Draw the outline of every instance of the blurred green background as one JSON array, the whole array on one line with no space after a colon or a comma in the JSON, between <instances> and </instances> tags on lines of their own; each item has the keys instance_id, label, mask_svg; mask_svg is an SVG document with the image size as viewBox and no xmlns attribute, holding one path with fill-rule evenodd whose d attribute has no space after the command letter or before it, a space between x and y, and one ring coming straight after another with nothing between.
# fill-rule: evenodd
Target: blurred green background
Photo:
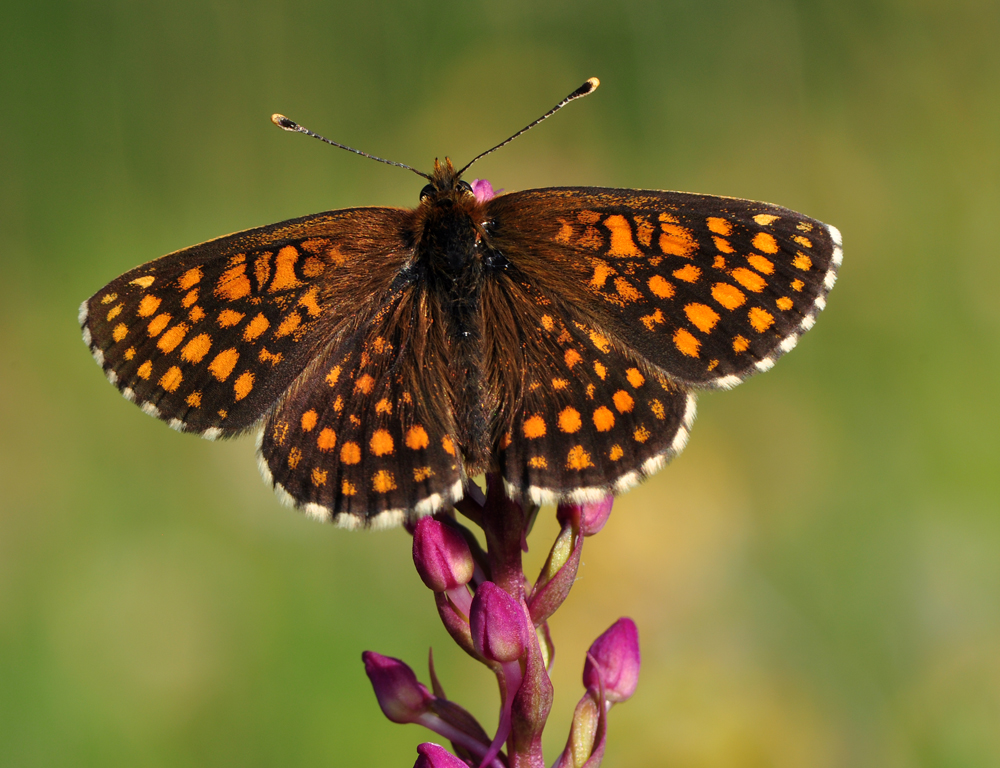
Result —
<instances>
[{"instance_id":1,"label":"blurred green background","mask_svg":"<svg viewBox=\"0 0 1000 768\"><path fill-rule=\"evenodd\" d=\"M251 439L217 445L173 432L124 401L101 375L78 336L77 304L120 273L161 254L229 232L331 208L368 204L414 205L421 179L276 130L267 120L277 110L339 141L425 169L446 153L461 162L510 134L594 74L603 88L475 168L503 189L569 184L681 189L769 200L832 223L843 231L846 262L816 329L775 370L726 393L706 394L688 451L655 478L620 500L605 531L587 543L579 584L554 621L556 701L545 740L550 761L564 744L587 645L620 614L635 617L645 662L637 697L612 711L607 766L1000 766L1000 158L1000 6L993 0L571 2L30 2L3 0L0 44L0 766L409 766L427 732L383 720L359 661L364 648L404 658L426 679L424 658L433 644L446 690L493 728L497 696L490 677L450 643L410 562L406 533L349 533L318 525L279 505L257 476ZM555 531L552 511L543 509L530 559L536 567Z\"/></svg>"}]
</instances>

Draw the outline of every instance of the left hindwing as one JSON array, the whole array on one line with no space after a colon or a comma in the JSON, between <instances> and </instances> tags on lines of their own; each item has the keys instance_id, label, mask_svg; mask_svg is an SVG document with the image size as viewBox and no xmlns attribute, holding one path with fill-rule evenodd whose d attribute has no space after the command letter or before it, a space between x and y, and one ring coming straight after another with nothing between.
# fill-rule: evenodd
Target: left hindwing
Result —
<instances>
[{"instance_id":1,"label":"left hindwing","mask_svg":"<svg viewBox=\"0 0 1000 768\"><path fill-rule=\"evenodd\" d=\"M842 255L839 231L832 227L779 206L739 199L673 192L588 188L548 188L501 195L486 203L488 243L548 294L559 295L581 310L625 347L636 352L678 382L703 387L732 387L756 371L766 370L813 325L836 278Z\"/></svg>"}]
</instances>

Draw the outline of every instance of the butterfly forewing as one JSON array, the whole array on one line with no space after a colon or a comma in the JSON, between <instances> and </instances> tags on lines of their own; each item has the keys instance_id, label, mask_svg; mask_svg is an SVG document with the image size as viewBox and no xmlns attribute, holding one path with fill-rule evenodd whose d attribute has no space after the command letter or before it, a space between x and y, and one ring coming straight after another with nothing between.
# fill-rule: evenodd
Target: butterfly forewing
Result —
<instances>
[{"instance_id":1,"label":"butterfly forewing","mask_svg":"<svg viewBox=\"0 0 1000 768\"><path fill-rule=\"evenodd\" d=\"M781 207L739 199L670 192L584 188L554 188L522 191L497 197L488 203L491 241L502 252L513 254L516 266L550 292L558 292L616 339L679 382L702 387L731 387L755 371L767 369L812 326L835 279L841 256L839 233L834 228Z\"/></svg>"},{"instance_id":2,"label":"butterfly forewing","mask_svg":"<svg viewBox=\"0 0 1000 768\"><path fill-rule=\"evenodd\" d=\"M312 216L235 234L167 255L118 277L80 307L85 341L110 380L129 399L178 430L200 432L211 438L234 434L255 424L325 346L346 333L367 312L374 313L408 253L399 233L403 212L393 209L351 209Z\"/></svg>"}]
</instances>

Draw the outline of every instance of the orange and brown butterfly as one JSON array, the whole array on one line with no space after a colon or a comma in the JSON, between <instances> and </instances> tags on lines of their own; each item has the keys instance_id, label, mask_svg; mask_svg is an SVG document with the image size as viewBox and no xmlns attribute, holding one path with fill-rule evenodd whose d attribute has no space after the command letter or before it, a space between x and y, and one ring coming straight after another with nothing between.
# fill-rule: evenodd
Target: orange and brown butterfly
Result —
<instances>
[{"instance_id":1,"label":"orange and brown butterfly","mask_svg":"<svg viewBox=\"0 0 1000 768\"><path fill-rule=\"evenodd\" d=\"M816 322L842 259L840 232L831 226L772 204L698 194L589 187L536 189L492 196L488 184L469 185L447 160L423 176L428 181L414 210L374 207L335 210L242 232L172 253L121 275L80 306L84 339L108 378L126 398L176 429L214 439L257 429L261 472L281 498L312 516L348 527L393 525L450 505L462 497L464 480L486 471L501 473L511 495L538 503L587 500L625 490L660 468L684 447L695 413L695 389L730 388L755 372L769 369ZM542 117L492 151L599 85L593 78ZM273 121L287 130L316 135L277 114Z\"/></svg>"}]
</instances>

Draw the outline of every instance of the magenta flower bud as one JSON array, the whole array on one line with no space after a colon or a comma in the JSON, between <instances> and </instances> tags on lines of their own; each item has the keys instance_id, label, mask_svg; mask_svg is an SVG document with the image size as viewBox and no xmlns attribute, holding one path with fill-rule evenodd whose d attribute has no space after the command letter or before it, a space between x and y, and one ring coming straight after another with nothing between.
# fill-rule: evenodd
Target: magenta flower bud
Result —
<instances>
[{"instance_id":1,"label":"magenta flower bud","mask_svg":"<svg viewBox=\"0 0 1000 768\"><path fill-rule=\"evenodd\" d=\"M560 504L557 508L557 518L560 523L573 522L579 529L582 536L592 536L599 532L608 520L614 500L612 495L608 495L599 501L582 505L566 504Z\"/></svg>"},{"instance_id":2,"label":"magenta flower bud","mask_svg":"<svg viewBox=\"0 0 1000 768\"><path fill-rule=\"evenodd\" d=\"M488 201L494 197L495 193L490 182L484 179L476 179L471 182L472 189L476 198L480 203Z\"/></svg>"},{"instance_id":3,"label":"magenta flower bud","mask_svg":"<svg viewBox=\"0 0 1000 768\"><path fill-rule=\"evenodd\" d=\"M419 756L413 768L469 768L468 764L449 752L442 746L429 742L418 745L417 749Z\"/></svg>"},{"instance_id":4,"label":"magenta flower bud","mask_svg":"<svg viewBox=\"0 0 1000 768\"><path fill-rule=\"evenodd\" d=\"M499 662L513 662L523 657L529 640L527 620L520 604L502 589L491 582L483 582L479 587L472 601L471 608L470 625L474 647L479 654L488 660Z\"/></svg>"},{"instance_id":5,"label":"magenta flower bud","mask_svg":"<svg viewBox=\"0 0 1000 768\"><path fill-rule=\"evenodd\" d=\"M448 525L430 517L423 517L417 524L413 534L413 557L416 568L425 585L436 593L445 592L466 585L473 577L475 563L467 543L461 534Z\"/></svg>"},{"instance_id":6,"label":"magenta flower bud","mask_svg":"<svg viewBox=\"0 0 1000 768\"><path fill-rule=\"evenodd\" d=\"M588 652L583 675L583 682L588 691L598 692L603 684L604 695L607 701L612 703L625 701L633 695L637 686L640 663L640 654L636 624L629 617L622 617L594 641Z\"/></svg>"},{"instance_id":7,"label":"magenta flower bud","mask_svg":"<svg viewBox=\"0 0 1000 768\"><path fill-rule=\"evenodd\" d=\"M422 716L429 711L433 698L427 688L418 681L413 671L403 661L367 650L361 655L379 704L386 717L396 723L406 723L415 722Z\"/></svg>"}]
</instances>

